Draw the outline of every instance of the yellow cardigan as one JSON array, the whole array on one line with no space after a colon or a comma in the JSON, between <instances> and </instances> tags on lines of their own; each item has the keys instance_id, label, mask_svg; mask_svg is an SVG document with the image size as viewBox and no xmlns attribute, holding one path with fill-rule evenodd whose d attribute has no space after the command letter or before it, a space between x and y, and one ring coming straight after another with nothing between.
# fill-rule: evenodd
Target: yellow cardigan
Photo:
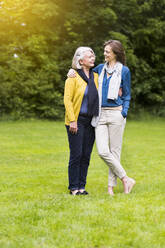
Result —
<instances>
[{"instance_id":1,"label":"yellow cardigan","mask_svg":"<svg viewBox=\"0 0 165 248\"><path fill-rule=\"evenodd\" d=\"M76 71L76 77L74 78L68 78L65 82L64 96L65 114L65 124L69 126L70 122L77 121L81 106L87 84L79 75ZM98 74L96 73L94 73L94 80L97 90L98 88Z\"/></svg>"}]
</instances>

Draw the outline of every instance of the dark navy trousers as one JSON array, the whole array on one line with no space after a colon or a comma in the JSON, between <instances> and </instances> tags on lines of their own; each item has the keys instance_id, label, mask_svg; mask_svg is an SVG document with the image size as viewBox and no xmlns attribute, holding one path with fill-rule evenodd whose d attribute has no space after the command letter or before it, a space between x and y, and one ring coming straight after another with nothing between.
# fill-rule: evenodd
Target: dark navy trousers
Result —
<instances>
[{"instance_id":1,"label":"dark navy trousers","mask_svg":"<svg viewBox=\"0 0 165 248\"><path fill-rule=\"evenodd\" d=\"M68 189L72 190L81 189L85 189L87 173L91 154L95 138L95 134L94 129L91 125L91 117L79 115L78 122L77 120L78 125L78 129L77 134L72 134L69 130L69 126L66 126L68 137L70 152L70 156L68 170L69 181L69 185Z\"/></svg>"}]
</instances>

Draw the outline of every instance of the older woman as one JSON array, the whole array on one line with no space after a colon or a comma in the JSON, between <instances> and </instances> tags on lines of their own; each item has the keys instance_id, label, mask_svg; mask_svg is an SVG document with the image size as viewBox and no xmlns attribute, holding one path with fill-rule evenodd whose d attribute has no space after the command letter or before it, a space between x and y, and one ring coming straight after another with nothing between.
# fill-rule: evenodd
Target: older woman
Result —
<instances>
[{"instance_id":1,"label":"older woman","mask_svg":"<svg viewBox=\"0 0 165 248\"><path fill-rule=\"evenodd\" d=\"M113 189L117 182L117 178L120 178L123 184L124 188L124 193L126 194L130 193L132 189L135 184L135 180L127 176L126 172L120 162L120 158L122 143L122 138L126 120L128 110L131 97L130 86L131 81L130 72L129 68L125 64L125 53L122 45L120 41L116 40L110 40L104 43L104 48L105 64L100 64L92 70L97 73L98 73L99 77L98 81L99 85L99 114L97 117L93 117L92 124L95 128L96 139L96 143L99 155L105 162L109 167L109 173L108 192L110 195L114 195ZM72 71L69 76L74 76ZM119 93L121 90L122 94Z\"/></svg>"},{"instance_id":2,"label":"older woman","mask_svg":"<svg viewBox=\"0 0 165 248\"><path fill-rule=\"evenodd\" d=\"M70 156L68 169L69 179L69 186L70 194L75 195L87 195L88 193L85 189L87 173L91 154L95 138L95 134L94 129L91 125L91 121L94 116L98 116L99 110L99 103L97 87L98 78L98 74L94 73L91 69L94 65L95 59L95 55L92 49L88 47L79 47L76 51L74 55L72 63L72 67L76 70L76 78L68 78L65 83L64 102L66 112L65 113L65 123L68 136L69 145L70 151Z\"/></svg>"}]
</instances>

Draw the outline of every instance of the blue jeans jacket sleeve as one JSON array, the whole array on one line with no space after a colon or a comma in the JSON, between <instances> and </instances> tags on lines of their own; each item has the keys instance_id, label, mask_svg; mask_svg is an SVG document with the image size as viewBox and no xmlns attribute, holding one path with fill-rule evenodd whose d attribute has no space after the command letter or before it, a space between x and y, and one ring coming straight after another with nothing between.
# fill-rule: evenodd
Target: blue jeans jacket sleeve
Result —
<instances>
[{"instance_id":1,"label":"blue jeans jacket sleeve","mask_svg":"<svg viewBox=\"0 0 165 248\"><path fill-rule=\"evenodd\" d=\"M130 71L127 66L126 68L128 69L122 73L122 86L123 84L122 93L123 107L122 114L124 118L125 116L126 118L127 114L129 108L131 97L131 76Z\"/></svg>"}]
</instances>

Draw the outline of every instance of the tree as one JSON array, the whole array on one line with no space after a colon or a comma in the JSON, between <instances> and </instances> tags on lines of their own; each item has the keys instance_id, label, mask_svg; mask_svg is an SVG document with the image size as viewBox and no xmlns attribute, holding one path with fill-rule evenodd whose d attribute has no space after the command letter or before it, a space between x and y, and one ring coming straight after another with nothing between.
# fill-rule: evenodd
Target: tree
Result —
<instances>
[{"instance_id":1,"label":"tree","mask_svg":"<svg viewBox=\"0 0 165 248\"><path fill-rule=\"evenodd\" d=\"M131 70L132 78L132 100L131 102L133 111L144 107L158 114L165 115L165 93L164 58L165 52L164 48L165 30L165 0L88 0L47 0L31 0L27 1L23 0L7 0L3 2L0 0L0 40L1 44L0 71L0 107L2 115L8 114L14 118L28 117L32 116L36 117L57 119L64 116L63 97L63 93L66 74L71 65L71 61L76 48L80 46L89 46L96 52L96 64L100 63L104 61L103 52L103 44L106 40L113 39L119 39L123 44L125 48L127 57L127 63Z\"/></svg>"}]
</instances>

